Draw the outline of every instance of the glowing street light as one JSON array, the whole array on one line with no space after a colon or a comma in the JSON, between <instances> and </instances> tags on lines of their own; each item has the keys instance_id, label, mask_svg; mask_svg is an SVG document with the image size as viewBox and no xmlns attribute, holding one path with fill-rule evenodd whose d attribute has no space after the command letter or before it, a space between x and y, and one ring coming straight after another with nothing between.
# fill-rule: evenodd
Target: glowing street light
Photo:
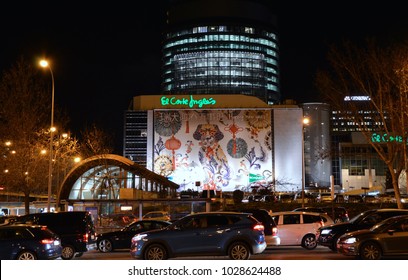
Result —
<instances>
[{"instance_id":1,"label":"glowing street light","mask_svg":"<svg viewBox=\"0 0 408 280\"><path fill-rule=\"evenodd\" d=\"M47 212L50 212L51 204L51 199L52 179L53 157L53 135L56 129L55 130L54 123L54 77L52 69L47 60L41 60L40 62L40 66L44 68L48 68L50 72L52 81L52 95L51 112L51 116L50 137L49 158L48 180L48 187L47 206Z\"/></svg>"},{"instance_id":2,"label":"glowing street light","mask_svg":"<svg viewBox=\"0 0 408 280\"><path fill-rule=\"evenodd\" d=\"M305 130L305 126L309 125L310 121L309 117L304 117L302 121L303 122L302 131L302 197L301 195L302 201L302 208L304 208L305 192L305 158L304 154L305 150L304 149L305 141L304 136Z\"/></svg>"}]
</instances>

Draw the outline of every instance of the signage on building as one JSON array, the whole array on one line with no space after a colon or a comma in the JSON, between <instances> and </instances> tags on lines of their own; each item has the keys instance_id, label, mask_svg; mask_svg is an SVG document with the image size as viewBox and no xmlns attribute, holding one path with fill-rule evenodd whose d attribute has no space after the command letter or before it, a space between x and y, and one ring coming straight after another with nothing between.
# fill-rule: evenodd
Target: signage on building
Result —
<instances>
[{"instance_id":1,"label":"signage on building","mask_svg":"<svg viewBox=\"0 0 408 280\"><path fill-rule=\"evenodd\" d=\"M396 136L390 135L386 133L379 134L377 133L373 133L371 137L371 141L375 143L380 143L395 142L402 143L403 141L402 136Z\"/></svg>"},{"instance_id":2,"label":"signage on building","mask_svg":"<svg viewBox=\"0 0 408 280\"><path fill-rule=\"evenodd\" d=\"M255 182L262 180L264 180L264 176L260 175L261 174L256 174L250 173L249 176L249 181L250 183Z\"/></svg>"},{"instance_id":3,"label":"signage on building","mask_svg":"<svg viewBox=\"0 0 408 280\"><path fill-rule=\"evenodd\" d=\"M161 99L161 105L164 107L170 107L178 105L178 106L182 105L191 108L196 108L194 107L201 108L211 105L216 105L216 101L213 97L196 99L191 95L187 98L188 97L172 97L162 96Z\"/></svg>"}]
</instances>

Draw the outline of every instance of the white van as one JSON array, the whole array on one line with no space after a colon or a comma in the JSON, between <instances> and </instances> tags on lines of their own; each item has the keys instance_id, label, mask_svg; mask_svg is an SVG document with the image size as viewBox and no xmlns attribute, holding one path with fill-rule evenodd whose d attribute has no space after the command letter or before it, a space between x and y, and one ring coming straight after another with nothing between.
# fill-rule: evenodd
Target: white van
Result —
<instances>
[{"instance_id":1,"label":"white van","mask_svg":"<svg viewBox=\"0 0 408 280\"><path fill-rule=\"evenodd\" d=\"M270 214L277 224L279 239L280 237L280 245L292 245L301 246L306 249L312 250L317 247L316 236L316 231L321 227L325 225L334 224L334 222L326 213L304 212L282 211L284 212L275 212Z\"/></svg>"}]
</instances>

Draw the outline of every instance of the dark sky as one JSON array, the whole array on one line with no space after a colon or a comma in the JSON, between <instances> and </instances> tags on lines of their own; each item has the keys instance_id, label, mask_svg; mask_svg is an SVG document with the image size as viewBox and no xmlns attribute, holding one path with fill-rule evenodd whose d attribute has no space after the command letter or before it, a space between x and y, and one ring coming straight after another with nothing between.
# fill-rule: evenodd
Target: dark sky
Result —
<instances>
[{"instance_id":1,"label":"dark sky","mask_svg":"<svg viewBox=\"0 0 408 280\"><path fill-rule=\"evenodd\" d=\"M114 136L118 154L122 153L123 113L128 107L133 96L160 92L161 77L161 45L163 28L165 23L165 0L152 0L148 1L119 1L93 4L77 4L72 1L29 1L25 3L18 1L2 1L0 5L0 26L1 30L0 59L0 72L7 70L21 56L34 64L39 57L51 58L55 81L55 98L56 106L65 108L72 120L70 128L74 131L82 130L86 126L95 123L105 129ZM327 1L325 5L303 0L301 5L287 1L276 1L280 42L282 95L285 99L290 98L302 102L319 101L313 86L313 77L317 69L324 65L328 45L346 39L362 41L368 37L374 36L382 40L395 39L405 39L408 35L408 17L401 1L389 1L380 5L354 6L352 1Z\"/></svg>"}]
</instances>

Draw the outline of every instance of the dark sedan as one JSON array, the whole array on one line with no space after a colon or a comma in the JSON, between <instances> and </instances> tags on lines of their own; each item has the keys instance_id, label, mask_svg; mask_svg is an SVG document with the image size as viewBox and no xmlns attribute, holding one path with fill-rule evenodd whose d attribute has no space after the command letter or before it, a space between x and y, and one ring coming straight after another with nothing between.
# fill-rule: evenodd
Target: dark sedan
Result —
<instances>
[{"instance_id":1,"label":"dark sedan","mask_svg":"<svg viewBox=\"0 0 408 280\"><path fill-rule=\"evenodd\" d=\"M408 215L408 209L371 209L373 210L368 210L354 217L348 222L340 223L332 225L324 226L318 229L317 235L317 239L318 245L329 247L331 250L336 251L337 249L336 245L339 237L344 234L353 231L365 229L369 229L376 224L388 218L395 216L404 215Z\"/></svg>"},{"instance_id":2,"label":"dark sedan","mask_svg":"<svg viewBox=\"0 0 408 280\"><path fill-rule=\"evenodd\" d=\"M61 241L57 235L44 226L22 225L14 225L8 226L0 226L0 259L5 260L29 260L42 259L46 260L51 259L55 259L61 257L62 250Z\"/></svg>"},{"instance_id":3,"label":"dark sedan","mask_svg":"<svg viewBox=\"0 0 408 280\"><path fill-rule=\"evenodd\" d=\"M359 257L362 259L379 259L383 256L398 256L403 255L408 256L408 215L404 215L402 216L398 216L387 219L377 224L370 229L350 232L340 237L337 244L337 251L345 255L350 255Z\"/></svg>"},{"instance_id":4,"label":"dark sedan","mask_svg":"<svg viewBox=\"0 0 408 280\"><path fill-rule=\"evenodd\" d=\"M134 235L147 231L156 229L160 229L166 227L172 223L167 221L155 220L141 220L132 223L126 226L119 231L115 231L99 234L97 237L97 246L99 251L104 252L110 252L117 249L130 249L131 245L131 240Z\"/></svg>"}]
</instances>

